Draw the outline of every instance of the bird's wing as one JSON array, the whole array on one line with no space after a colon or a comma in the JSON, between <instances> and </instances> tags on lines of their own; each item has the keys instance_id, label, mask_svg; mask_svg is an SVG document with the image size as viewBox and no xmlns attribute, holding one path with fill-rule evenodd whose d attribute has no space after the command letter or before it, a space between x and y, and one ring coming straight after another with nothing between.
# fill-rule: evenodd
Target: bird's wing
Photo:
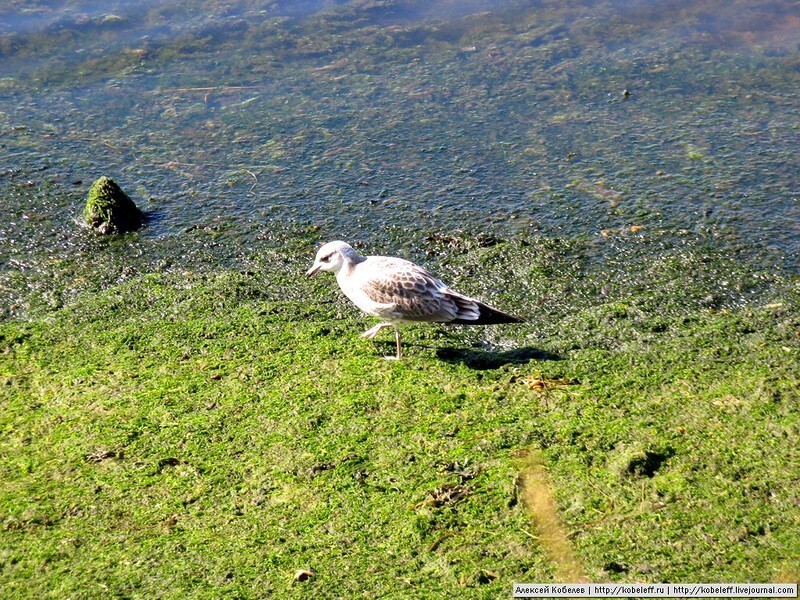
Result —
<instances>
[{"instance_id":1,"label":"bird's wing","mask_svg":"<svg viewBox=\"0 0 800 600\"><path fill-rule=\"evenodd\" d=\"M365 261L357 265L353 283L359 286L362 293L371 301L377 305L385 306L383 317L407 321L449 322L457 316L458 308L451 298L447 286L423 268L408 261L387 257L370 257Z\"/></svg>"}]
</instances>

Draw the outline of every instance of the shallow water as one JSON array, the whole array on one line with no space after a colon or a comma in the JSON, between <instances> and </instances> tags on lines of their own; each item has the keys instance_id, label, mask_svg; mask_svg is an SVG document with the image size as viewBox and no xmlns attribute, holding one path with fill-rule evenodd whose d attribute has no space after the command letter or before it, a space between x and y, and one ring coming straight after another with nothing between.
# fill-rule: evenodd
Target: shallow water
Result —
<instances>
[{"instance_id":1,"label":"shallow water","mask_svg":"<svg viewBox=\"0 0 800 600\"><path fill-rule=\"evenodd\" d=\"M0 198L5 216L0 223L1 288L47 286L54 270L98 244L76 222L90 183L101 174L113 177L151 217L147 229L111 247L155 265L201 256L208 263L234 264L290 231L313 231L316 238L357 240L380 250L399 250L426 232L546 235L590 240L599 255L634 237L659 241L641 252L661 252L667 239L749 250L753 263L796 272L800 268L799 137L800 121L800 11L794 1L477 1L398 1L78 2L7 2L0 10Z\"/></svg>"}]
</instances>

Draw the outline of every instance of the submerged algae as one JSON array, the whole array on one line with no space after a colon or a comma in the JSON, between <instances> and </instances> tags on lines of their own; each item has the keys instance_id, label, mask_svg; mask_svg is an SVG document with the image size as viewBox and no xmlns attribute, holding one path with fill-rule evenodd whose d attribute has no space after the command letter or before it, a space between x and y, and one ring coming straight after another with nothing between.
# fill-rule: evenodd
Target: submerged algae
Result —
<instances>
[{"instance_id":1,"label":"submerged algae","mask_svg":"<svg viewBox=\"0 0 800 600\"><path fill-rule=\"evenodd\" d=\"M39 160L70 178L74 166L93 171L117 169L161 201L161 217L151 225L150 235L174 234L218 214L235 220L237 230L244 230L252 218L277 226L288 221L317 224L339 238L424 218L436 230L476 223L499 236L535 230L575 236L639 226L670 231L683 229L734 238L746 244L771 247L797 269L794 145L796 50L760 38L790 9L789 2L682 2L660 7L630 2L526 3L482 3L348 2L268 3L256 11L256 2L233 7L210 0L198 14L197 3L126 7L125 35L113 28L107 38L81 26L56 50L72 60L49 59L54 48L46 47L36 67L33 39L13 41L8 61L16 83L8 89L6 141L21 169L19 180L35 180ZM757 27L755 45L743 33ZM8 128L25 122L25 132Z\"/></svg>"}]
</instances>

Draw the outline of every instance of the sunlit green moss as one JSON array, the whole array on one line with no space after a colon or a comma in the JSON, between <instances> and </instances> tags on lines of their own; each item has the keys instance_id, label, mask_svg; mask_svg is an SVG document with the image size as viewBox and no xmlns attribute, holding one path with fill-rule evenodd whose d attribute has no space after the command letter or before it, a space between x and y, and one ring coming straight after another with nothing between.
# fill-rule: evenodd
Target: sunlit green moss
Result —
<instances>
[{"instance_id":1,"label":"sunlit green moss","mask_svg":"<svg viewBox=\"0 0 800 600\"><path fill-rule=\"evenodd\" d=\"M301 269L314 253L308 238L295 239L296 259L265 250L255 271L140 275L27 322L9 321L0 326L0 399L2 403L0 581L5 597L103 592L168 597L402 594L423 597L495 597L508 594L514 581L549 581L553 572L514 486L525 448L538 448L550 474L562 519L588 577L603 581L769 581L788 568L786 560L798 547L794 449L798 444L798 288L776 276L762 305L713 309L702 307L704 289L683 266L696 260L722 268L721 258L708 254L642 270L612 264L613 278L574 256L575 247L557 240L516 242L441 238L433 244L450 255L436 270L460 287L530 317L530 325L465 330L413 325L406 331L406 359L387 362L380 357L393 340L366 341L357 336L368 322L342 299L332 279L305 280ZM466 492L450 503L440 490L458 485ZM305 583L293 580L298 569L314 573ZM602 302L593 290L601 284L608 301Z\"/></svg>"}]
</instances>

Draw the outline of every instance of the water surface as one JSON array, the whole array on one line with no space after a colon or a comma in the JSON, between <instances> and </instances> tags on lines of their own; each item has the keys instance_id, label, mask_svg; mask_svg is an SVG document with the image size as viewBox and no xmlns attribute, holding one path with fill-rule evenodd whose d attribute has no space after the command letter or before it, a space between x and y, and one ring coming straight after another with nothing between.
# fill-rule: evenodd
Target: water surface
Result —
<instances>
[{"instance_id":1,"label":"water surface","mask_svg":"<svg viewBox=\"0 0 800 600\"><path fill-rule=\"evenodd\" d=\"M378 250L413 252L413 241L428 232L494 236L543 235L588 240L599 257L636 237L641 252L663 252L666 246L696 243L743 249L753 263L796 272L800 264L798 132L800 124L800 10L793 1L427 1L287 1L57 2L7 2L0 9L0 179L0 280L7 296L21 297L20 285L41 289L70 261L99 243L76 223L89 184L100 175L112 176L151 215L148 228L124 241L119 251L153 266L192 261L193 255L223 266L236 265L265 245L282 243L286 231L313 231L316 237L356 240Z\"/></svg>"}]
</instances>

